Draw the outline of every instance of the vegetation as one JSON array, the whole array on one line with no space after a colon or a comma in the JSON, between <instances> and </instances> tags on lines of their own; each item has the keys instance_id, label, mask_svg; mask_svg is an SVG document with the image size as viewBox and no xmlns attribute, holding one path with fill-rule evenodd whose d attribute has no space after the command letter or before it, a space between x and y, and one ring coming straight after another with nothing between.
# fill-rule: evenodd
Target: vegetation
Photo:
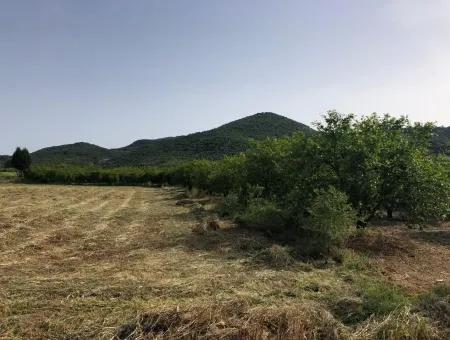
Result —
<instances>
[{"instance_id":1,"label":"vegetation","mask_svg":"<svg viewBox=\"0 0 450 340\"><path fill-rule=\"evenodd\" d=\"M111 157L110 151L108 149L88 143L80 142L78 143L48 147L32 153L33 162L40 165L45 164L50 164L55 165L62 164L85 165L85 166L100 165L106 164Z\"/></svg>"},{"instance_id":2,"label":"vegetation","mask_svg":"<svg viewBox=\"0 0 450 340\"><path fill-rule=\"evenodd\" d=\"M20 149L18 146L12 156L10 163L12 167L16 169L21 174L23 174L29 170L31 165L31 157L27 149L25 148Z\"/></svg>"},{"instance_id":3,"label":"vegetation","mask_svg":"<svg viewBox=\"0 0 450 340\"><path fill-rule=\"evenodd\" d=\"M48 166L38 166L32 166L30 171L26 173L26 179L34 182L43 183L76 184L94 184L117 185L144 185L154 183L163 183L166 174L165 169L129 167L127 168L107 168L87 167L71 165Z\"/></svg>"},{"instance_id":4,"label":"vegetation","mask_svg":"<svg viewBox=\"0 0 450 340\"><path fill-rule=\"evenodd\" d=\"M442 284L437 286L430 292L424 294L420 297L419 302L420 308L430 317L435 320L444 328L450 329L450 284Z\"/></svg>"},{"instance_id":5,"label":"vegetation","mask_svg":"<svg viewBox=\"0 0 450 340\"><path fill-rule=\"evenodd\" d=\"M163 185L180 185L224 196L223 212L249 228L261 230L271 235L274 239L285 240L297 244L299 253L313 255L327 255L336 247L343 245L354 227L356 218L361 226L379 213L391 218L395 214L402 216L411 223L425 224L445 219L450 213L450 185L448 161L444 156L437 157L428 151L434 128L432 124L411 124L407 119L373 115L361 119L331 111L325 117L324 124L317 124L317 133L310 137L300 133L293 136L254 143L251 149L243 153L216 161L206 160L197 160L174 166L162 168L147 167L103 169L92 167L63 166L55 167L37 166L27 173L27 180L46 183L98 183L114 185L146 184Z\"/></svg>"},{"instance_id":6,"label":"vegetation","mask_svg":"<svg viewBox=\"0 0 450 340\"><path fill-rule=\"evenodd\" d=\"M352 233L356 223L356 214L354 210L348 202L347 196L333 187L323 190L317 190L308 210L308 215L305 221L301 221L300 223L307 234L306 239L309 240L308 245L309 249L308 253L312 253L325 254L330 253L333 247L341 247Z\"/></svg>"},{"instance_id":7,"label":"vegetation","mask_svg":"<svg viewBox=\"0 0 450 340\"><path fill-rule=\"evenodd\" d=\"M17 173L15 169L7 168L0 168L0 182L9 182L13 181L17 179Z\"/></svg>"},{"instance_id":8,"label":"vegetation","mask_svg":"<svg viewBox=\"0 0 450 340\"><path fill-rule=\"evenodd\" d=\"M172 165L176 163L197 159L219 159L226 155L236 154L249 148L249 139L260 140L270 137L280 137L290 135L295 132L302 131L308 134L314 131L307 126L284 117L271 113L260 113L230 123L215 129L183 136L158 139L154 140L139 140L125 147L116 149L107 149L87 143L78 143L47 148L34 152L32 156L35 164L61 164L92 165L112 167L129 166L153 166Z\"/></svg>"},{"instance_id":9,"label":"vegetation","mask_svg":"<svg viewBox=\"0 0 450 340\"><path fill-rule=\"evenodd\" d=\"M133 339L146 338L171 339L230 339L448 339L448 287L437 288L428 294L393 286L390 275L382 276L383 271L403 275L407 270L394 271L405 259L394 255L395 263L392 267L356 251L344 250L342 264L337 265L327 260L300 260L291 247L278 244L271 238L244 228L237 228L227 220L219 220L220 229L203 234L193 233L198 219L193 211L200 203L208 214L213 214L215 198L191 199L192 206L176 205L186 190L177 188L36 185L1 184L0 189L0 221L2 237L0 244L0 287L2 302L0 309L0 339L68 339L105 338ZM412 260L423 266L428 257L441 254L443 261L450 255L448 245L418 241L426 248ZM426 271L420 273L421 278L428 277L434 285L433 274L441 275L443 268L428 266ZM251 189L248 194L252 201L259 202L260 189ZM315 194L342 199L330 189ZM399 284L406 285L415 279L404 277ZM412 237L415 231L404 228ZM424 280L420 288L428 290ZM384 233L390 228L377 228ZM408 242L405 238L394 243ZM432 235L432 230L421 233Z\"/></svg>"},{"instance_id":10,"label":"vegetation","mask_svg":"<svg viewBox=\"0 0 450 340\"><path fill-rule=\"evenodd\" d=\"M87 143L78 143L45 148L33 153L32 157L35 164L43 165L47 164L69 164L89 166L115 167L132 166L166 166L197 159L220 159L224 156L237 154L248 149L250 144L249 140L263 140L267 138L274 138L287 136L297 132L302 132L308 135L314 134L314 130L305 125L273 113L260 113L230 123L215 129L190 135L152 140L139 140L125 147L116 149L108 149ZM450 154L449 144L450 140L450 127L435 127L430 147L435 154ZM8 156L0 156L0 167L6 160Z\"/></svg>"},{"instance_id":11,"label":"vegetation","mask_svg":"<svg viewBox=\"0 0 450 340\"><path fill-rule=\"evenodd\" d=\"M442 153L448 155L450 155L450 126L448 127L436 127L436 128L433 135L432 144L432 148L435 153Z\"/></svg>"},{"instance_id":12,"label":"vegetation","mask_svg":"<svg viewBox=\"0 0 450 340\"><path fill-rule=\"evenodd\" d=\"M9 162L11 157L6 155L0 155L0 168L10 167L9 166Z\"/></svg>"}]
</instances>

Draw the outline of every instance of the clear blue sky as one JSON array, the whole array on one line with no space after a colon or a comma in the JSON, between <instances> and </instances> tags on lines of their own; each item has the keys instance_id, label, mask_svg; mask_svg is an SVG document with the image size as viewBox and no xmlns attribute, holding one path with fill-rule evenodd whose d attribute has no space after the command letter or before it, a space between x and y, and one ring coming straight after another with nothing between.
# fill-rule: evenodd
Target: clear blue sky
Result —
<instances>
[{"instance_id":1,"label":"clear blue sky","mask_svg":"<svg viewBox=\"0 0 450 340\"><path fill-rule=\"evenodd\" d=\"M140 138L154 138L188 133L208 129L247 115L262 111L276 112L308 124L319 119L327 109L336 109L342 112L407 114L412 120L431 121L450 126L450 0L351 1L249 0L136 0L130 1L72 0L1 0L0 8L0 153L11 153L17 144L35 150L45 146L84 141L107 147L120 147Z\"/></svg>"}]
</instances>

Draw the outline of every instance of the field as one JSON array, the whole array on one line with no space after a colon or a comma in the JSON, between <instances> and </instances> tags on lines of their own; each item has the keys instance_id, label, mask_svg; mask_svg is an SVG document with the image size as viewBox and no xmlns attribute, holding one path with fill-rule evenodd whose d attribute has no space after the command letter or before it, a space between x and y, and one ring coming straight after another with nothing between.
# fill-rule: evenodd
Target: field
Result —
<instances>
[{"instance_id":1,"label":"field","mask_svg":"<svg viewBox=\"0 0 450 340\"><path fill-rule=\"evenodd\" d=\"M403 227L381 227L356 237L340 261L301 261L290 256L285 247L274 245L265 237L241 230L228 221L220 220L220 230L203 233L193 232L199 221L191 206L175 204L183 194L181 189L167 188L31 185L0 183L0 338L50 338L55 339L132 337L145 336L152 338L162 334L175 338L193 336L211 338L261 338L394 338L406 329L413 338L440 338L445 330L436 320L428 319L426 313L410 311L414 301L440 283L449 283L449 228L426 232L410 231ZM196 200L209 211L215 201Z\"/></svg>"},{"instance_id":2,"label":"field","mask_svg":"<svg viewBox=\"0 0 450 340\"><path fill-rule=\"evenodd\" d=\"M0 171L0 183L3 182L10 182L16 179L17 177L17 175L15 171L1 171L2 169Z\"/></svg>"}]
</instances>

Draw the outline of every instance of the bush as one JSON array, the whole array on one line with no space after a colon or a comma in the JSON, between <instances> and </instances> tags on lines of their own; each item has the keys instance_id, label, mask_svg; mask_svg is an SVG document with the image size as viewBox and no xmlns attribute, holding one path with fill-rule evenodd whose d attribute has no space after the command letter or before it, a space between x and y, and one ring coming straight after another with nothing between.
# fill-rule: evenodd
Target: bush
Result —
<instances>
[{"instance_id":1,"label":"bush","mask_svg":"<svg viewBox=\"0 0 450 340\"><path fill-rule=\"evenodd\" d=\"M282 211L278 208L274 202L259 198L254 198L249 201L248 206L243 213L242 213L237 217L237 221L242 225L248 228L263 231L269 234L279 234L283 232L286 224Z\"/></svg>"},{"instance_id":2,"label":"bush","mask_svg":"<svg viewBox=\"0 0 450 340\"><path fill-rule=\"evenodd\" d=\"M224 198L219 207L219 213L223 216L227 216L233 218L235 218L243 209L243 204L240 199L239 195L233 192L232 192L227 195Z\"/></svg>"},{"instance_id":3,"label":"bush","mask_svg":"<svg viewBox=\"0 0 450 340\"><path fill-rule=\"evenodd\" d=\"M208 179L209 183L209 188L211 192L219 194L227 195L232 192L236 193L241 192L243 188L245 188L248 183L246 177L246 164L247 160L245 154L241 154L234 156L226 157L222 160L215 162L214 167L212 167L211 172Z\"/></svg>"},{"instance_id":4,"label":"bush","mask_svg":"<svg viewBox=\"0 0 450 340\"><path fill-rule=\"evenodd\" d=\"M333 248L342 246L354 229L356 222L356 213L348 202L347 196L333 187L329 187L327 190L315 190L316 197L313 200L308 210L308 216L301 221L299 221L302 229L306 235L308 240L310 249L305 249L310 253L330 254Z\"/></svg>"}]
</instances>

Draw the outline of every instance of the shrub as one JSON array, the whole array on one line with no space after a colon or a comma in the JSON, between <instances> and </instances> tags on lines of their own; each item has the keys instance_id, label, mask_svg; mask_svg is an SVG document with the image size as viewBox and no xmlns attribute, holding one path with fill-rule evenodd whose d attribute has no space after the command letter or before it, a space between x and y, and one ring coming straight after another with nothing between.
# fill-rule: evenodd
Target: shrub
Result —
<instances>
[{"instance_id":1,"label":"shrub","mask_svg":"<svg viewBox=\"0 0 450 340\"><path fill-rule=\"evenodd\" d=\"M333 247L341 247L354 229L356 221L356 216L355 212L349 203L347 203L348 199L346 195L333 187L323 190L316 190L316 196L313 200L308 210L308 216L300 222L301 228L307 237L309 244L307 251L309 253L315 254L319 253L324 254L329 254Z\"/></svg>"},{"instance_id":2,"label":"shrub","mask_svg":"<svg viewBox=\"0 0 450 340\"><path fill-rule=\"evenodd\" d=\"M232 192L238 193L248 184L246 176L246 163L247 161L245 153L239 155L226 157L220 161L216 161L208 178L210 191L220 194L227 195Z\"/></svg>"},{"instance_id":3,"label":"shrub","mask_svg":"<svg viewBox=\"0 0 450 340\"><path fill-rule=\"evenodd\" d=\"M266 232L270 234L278 234L284 231L285 221L282 211L278 208L274 202L259 198L254 198L249 201L247 209L237 217L237 221L242 225L248 228Z\"/></svg>"},{"instance_id":4,"label":"shrub","mask_svg":"<svg viewBox=\"0 0 450 340\"><path fill-rule=\"evenodd\" d=\"M219 213L223 216L227 216L233 218L235 218L243 209L243 204L240 199L238 194L237 194L233 192L230 193L224 197L223 201L220 203L219 208Z\"/></svg>"}]
</instances>

